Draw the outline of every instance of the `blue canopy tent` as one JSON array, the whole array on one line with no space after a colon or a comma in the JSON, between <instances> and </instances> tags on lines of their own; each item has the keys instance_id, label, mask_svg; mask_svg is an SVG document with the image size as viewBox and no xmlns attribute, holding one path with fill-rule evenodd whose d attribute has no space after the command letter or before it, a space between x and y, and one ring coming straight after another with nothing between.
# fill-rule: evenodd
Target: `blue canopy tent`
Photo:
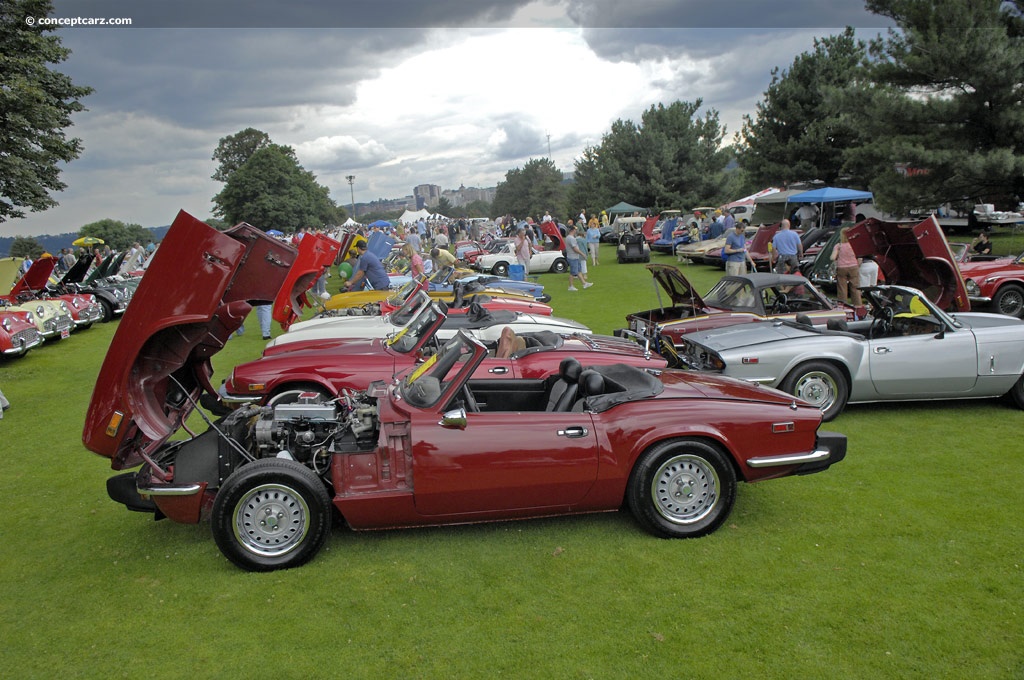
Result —
<instances>
[{"instance_id":1,"label":"blue canopy tent","mask_svg":"<svg viewBox=\"0 0 1024 680\"><path fill-rule=\"evenodd\" d=\"M841 188L825 187L819 189L811 190L789 196L787 200L791 203L813 203L860 202L874 200L871 192Z\"/></svg>"},{"instance_id":2,"label":"blue canopy tent","mask_svg":"<svg viewBox=\"0 0 1024 680\"><path fill-rule=\"evenodd\" d=\"M787 203L818 204L822 207L818 212L818 227L824 222L825 204L831 204L833 215L835 212L835 205L840 203L844 204L852 202L859 203L873 200L873 194L869 192L843 188L825 187L787 196Z\"/></svg>"},{"instance_id":3,"label":"blue canopy tent","mask_svg":"<svg viewBox=\"0 0 1024 680\"><path fill-rule=\"evenodd\" d=\"M384 228L389 228L393 226L391 222L386 220L380 219L382 220L377 220L371 223L367 226L371 228L375 227Z\"/></svg>"}]
</instances>

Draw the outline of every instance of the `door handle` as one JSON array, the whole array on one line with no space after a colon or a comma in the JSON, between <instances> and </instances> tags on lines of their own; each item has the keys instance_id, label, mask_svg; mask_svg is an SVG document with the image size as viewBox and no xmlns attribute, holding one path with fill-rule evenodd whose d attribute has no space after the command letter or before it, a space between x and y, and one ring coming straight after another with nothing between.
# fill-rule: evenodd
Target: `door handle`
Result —
<instances>
[{"instance_id":1,"label":"door handle","mask_svg":"<svg viewBox=\"0 0 1024 680\"><path fill-rule=\"evenodd\" d=\"M882 347L875 347L872 351L876 354L883 354L890 353L893 351L888 347L880 346Z\"/></svg>"},{"instance_id":2,"label":"door handle","mask_svg":"<svg viewBox=\"0 0 1024 680\"><path fill-rule=\"evenodd\" d=\"M492 374L503 374L508 373L509 369L506 367L497 367L491 368L488 372Z\"/></svg>"},{"instance_id":3,"label":"door handle","mask_svg":"<svg viewBox=\"0 0 1024 680\"><path fill-rule=\"evenodd\" d=\"M558 436L564 436L568 438L579 438L587 436L589 433L587 427L577 426L573 426L557 432Z\"/></svg>"}]
</instances>

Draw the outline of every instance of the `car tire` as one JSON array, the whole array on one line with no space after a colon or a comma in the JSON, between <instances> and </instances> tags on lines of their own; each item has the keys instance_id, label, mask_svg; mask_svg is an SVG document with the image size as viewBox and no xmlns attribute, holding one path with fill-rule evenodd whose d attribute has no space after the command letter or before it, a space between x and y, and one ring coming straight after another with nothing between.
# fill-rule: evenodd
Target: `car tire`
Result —
<instances>
[{"instance_id":1,"label":"car tire","mask_svg":"<svg viewBox=\"0 0 1024 680\"><path fill-rule=\"evenodd\" d=\"M1014 284L1006 284L999 289L993 297L992 302L993 308L999 313L1020 318L1024 318L1024 288Z\"/></svg>"},{"instance_id":2,"label":"car tire","mask_svg":"<svg viewBox=\"0 0 1024 680\"><path fill-rule=\"evenodd\" d=\"M1007 394L1011 402L1019 409L1024 410L1024 375L1022 375L1016 382Z\"/></svg>"},{"instance_id":3,"label":"car tire","mask_svg":"<svg viewBox=\"0 0 1024 680\"><path fill-rule=\"evenodd\" d=\"M696 538L713 532L726 520L734 504L737 484L736 473L730 460L718 449L704 442L692 440L670 440L654 446L642 455L633 469L627 488L627 504L639 523L649 532L662 538Z\"/></svg>"},{"instance_id":4,"label":"car tire","mask_svg":"<svg viewBox=\"0 0 1024 680\"><path fill-rule=\"evenodd\" d=\"M101 305L102 309L102 313L101 320L104 323L110 322L114 316L114 310L111 304L100 297L99 301Z\"/></svg>"},{"instance_id":5,"label":"car tire","mask_svg":"<svg viewBox=\"0 0 1024 680\"><path fill-rule=\"evenodd\" d=\"M491 274L504 277L508 275L509 267L508 263L503 262L499 262L494 265L491 269Z\"/></svg>"},{"instance_id":6,"label":"car tire","mask_svg":"<svg viewBox=\"0 0 1024 680\"><path fill-rule=\"evenodd\" d=\"M551 267L551 272L556 273L563 273L567 272L569 268L566 259L560 258L554 261Z\"/></svg>"},{"instance_id":7,"label":"car tire","mask_svg":"<svg viewBox=\"0 0 1024 680\"><path fill-rule=\"evenodd\" d=\"M841 413L849 397L848 381L842 371L833 364L821 361L810 361L797 367L780 383L780 389L819 407L822 411L823 421L831 421Z\"/></svg>"},{"instance_id":8,"label":"car tire","mask_svg":"<svg viewBox=\"0 0 1024 680\"><path fill-rule=\"evenodd\" d=\"M218 548L235 565L248 571L263 572L296 567L306 563L318 553L330 532L332 519L330 499L325 485L312 471L295 461L274 458L258 460L239 468L226 479L214 501L211 518L212 532Z\"/></svg>"}]
</instances>

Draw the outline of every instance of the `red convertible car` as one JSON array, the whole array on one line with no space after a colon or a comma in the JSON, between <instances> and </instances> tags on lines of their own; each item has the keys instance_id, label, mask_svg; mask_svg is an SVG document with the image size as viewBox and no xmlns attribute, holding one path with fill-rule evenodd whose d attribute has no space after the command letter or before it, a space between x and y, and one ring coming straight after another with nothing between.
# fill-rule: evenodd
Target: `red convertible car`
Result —
<instances>
[{"instance_id":1,"label":"red convertible car","mask_svg":"<svg viewBox=\"0 0 1024 680\"><path fill-rule=\"evenodd\" d=\"M235 367L222 388L223 401L229 404L248 403L276 404L286 400L294 401L299 393L314 392L324 397L333 397L347 390L365 390L375 380L387 380L427 359L439 350L441 343L436 334L447 317L440 303L434 302L419 309L415 318L399 332L385 338L313 340L283 345L284 351L265 353L262 358ZM559 334L546 330L512 335L488 349L488 356L481 363L473 378L518 378L543 379L556 375L563 360L568 357L577 359L577 366L566 369L578 377L579 362L592 366L614 363L625 363L655 370L665 369L667 362L661 356L645 351L634 342L613 337L587 334Z\"/></svg>"},{"instance_id":2,"label":"red convertible car","mask_svg":"<svg viewBox=\"0 0 1024 680\"><path fill-rule=\"evenodd\" d=\"M973 261L960 264L960 271L965 283L968 296L972 303L990 305L993 311L1006 315L1024 318L1024 253L1015 258L1002 258L989 261Z\"/></svg>"},{"instance_id":3,"label":"red convertible car","mask_svg":"<svg viewBox=\"0 0 1024 680\"><path fill-rule=\"evenodd\" d=\"M19 356L42 343L43 339L33 322L31 312L10 310L0 303L0 356Z\"/></svg>"},{"instance_id":4,"label":"red convertible car","mask_svg":"<svg viewBox=\"0 0 1024 680\"><path fill-rule=\"evenodd\" d=\"M169 441L210 385L211 358L243 321L252 303L273 300L287 270L272 261L286 261L295 251L245 226L220 233L182 213L171 227L112 342L93 393L83 433L85 447L111 459L114 470L136 469L108 479L108 494L128 508L190 524L209 518L217 545L228 559L245 570L264 571L299 566L315 556L328 538L336 511L353 530L459 523L617 510L625 504L647 530L661 537L700 537L724 523L735 501L737 484L822 471L845 457L846 437L819 431L821 411L778 391L697 372L647 371L623 364L584 368L577 379L473 378L488 355L487 347L460 332L435 353L394 380L327 400L312 393L283 404L241 407L191 439Z\"/></svg>"}]
</instances>

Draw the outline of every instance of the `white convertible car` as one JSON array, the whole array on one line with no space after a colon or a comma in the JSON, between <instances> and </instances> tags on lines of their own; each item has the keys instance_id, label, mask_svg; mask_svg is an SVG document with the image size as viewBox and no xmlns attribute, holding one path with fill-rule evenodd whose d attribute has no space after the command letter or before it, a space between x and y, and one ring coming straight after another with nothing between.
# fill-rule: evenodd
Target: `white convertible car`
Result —
<instances>
[{"instance_id":1,"label":"white convertible car","mask_svg":"<svg viewBox=\"0 0 1024 680\"><path fill-rule=\"evenodd\" d=\"M495 252L487 253L479 256L473 265L475 269L484 272L488 272L497 276L507 276L509 272L509 266L517 263L514 241L510 240ZM541 250L533 247L528 273L543 273L547 272L562 273L568 271L568 263L560 249Z\"/></svg>"},{"instance_id":2,"label":"white convertible car","mask_svg":"<svg viewBox=\"0 0 1024 680\"><path fill-rule=\"evenodd\" d=\"M401 332L418 317L422 307L431 304L430 296L421 291L406 300L402 307L389 314L381 316L354 316L317 318L293 324L288 331L268 343L267 348L271 349L298 342L360 338L382 338ZM562 334L583 333L590 334L592 330L577 322L563 318L503 310L488 310L473 302L468 308L453 308L436 336L443 341L452 338L460 330L486 343L496 343L500 338L503 329L509 327L518 334L546 330Z\"/></svg>"}]
</instances>

